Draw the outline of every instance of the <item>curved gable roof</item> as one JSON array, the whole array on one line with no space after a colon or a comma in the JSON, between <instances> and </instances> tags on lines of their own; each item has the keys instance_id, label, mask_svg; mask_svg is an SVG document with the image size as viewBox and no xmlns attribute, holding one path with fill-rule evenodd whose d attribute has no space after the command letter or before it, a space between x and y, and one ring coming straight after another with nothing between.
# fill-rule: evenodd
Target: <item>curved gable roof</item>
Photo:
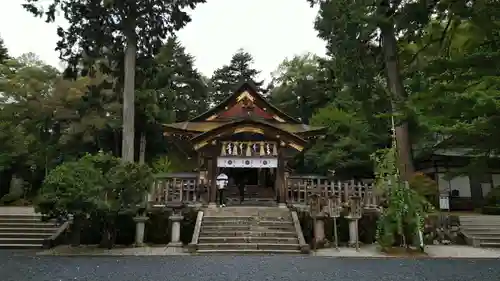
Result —
<instances>
[{"instance_id":1,"label":"curved gable roof","mask_svg":"<svg viewBox=\"0 0 500 281\"><path fill-rule=\"evenodd\" d=\"M194 136L191 140L194 143L209 140L220 134L229 130L237 130L243 127L248 126L254 126L259 127L263 129L271 129L279 132L285 136L285 137L302 146L306 145L307 141L301 137L293 133L283 130L276 126L270 123L259 120L255 120L245 119L246 120L241 120L227 123L212 130Z\"/></svg>"},{"instance_id":2,"label":"curved gable roof","mask_svg":"<svg viewBox=\"0 0 500 281\"><path fill-rule=\"evenodd\" d=\"M261 108L268 108L273 113L277 116L282 119L286 122L294 124L302 124L302 122L283 112L276 107L270 103L261 95L257 91L255 85L251 82L243 82L238 86L236 91L230 96L220 103L202 114L190 120L189 122L197 122L208 121L209 118L218 114L226 109L226 107L233 106L238 102L238 98L240 94L246 91L255 99L255 103Z\"/></svg>"}]
</instances>

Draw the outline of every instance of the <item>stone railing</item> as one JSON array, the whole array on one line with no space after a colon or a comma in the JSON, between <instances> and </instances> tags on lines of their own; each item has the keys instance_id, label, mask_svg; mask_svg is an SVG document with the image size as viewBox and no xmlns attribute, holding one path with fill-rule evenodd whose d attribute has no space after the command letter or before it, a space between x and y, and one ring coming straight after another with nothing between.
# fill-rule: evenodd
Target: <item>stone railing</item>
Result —
<instances>
[{"instance_id":1,"label":"stone railing","mask_svg":"<svg viewBox=\"0 0 500 281\"><path fill-rule=\"evenodd\" d=\"M277 156L278 152L278 144L275 142L267 142L263 141L259 142L251 141L242 141L240 142L234 141L222 142L220 156L235 156L244 157L267 156Z\"/></svg>"},{"instance_id":2,"label":"stone railing","mask_svg":"<svg viewBox=\"0 0 500 281\"><path fill-rule=\"evenodd\" d=\"M317 195L324 204L331 198L337 198L340 204L347 204L352 197L359 197L363 208L368 209L373 209L377 208L380 200L379 196L375 192L373 184L368 181L364 182L346 181L334 181L326 178L312 177L298 177L290 176L286 181L286 199L288 204L299 204L308 205L311 201L311 196Z\"/></svg>"},{"instance_id":3,"label":"stone railing","mask_svg":"<svg viewBox=\"0 0 500 281\"><path fill-rule=\"evenodd\" d=\"M150 194L149 202L153 205L165 205L182 203L185 204L193 204L199 201L198 179L198 173L173 173L171 174L160 174L156 175Z\"/></svg>"}]
</instances>

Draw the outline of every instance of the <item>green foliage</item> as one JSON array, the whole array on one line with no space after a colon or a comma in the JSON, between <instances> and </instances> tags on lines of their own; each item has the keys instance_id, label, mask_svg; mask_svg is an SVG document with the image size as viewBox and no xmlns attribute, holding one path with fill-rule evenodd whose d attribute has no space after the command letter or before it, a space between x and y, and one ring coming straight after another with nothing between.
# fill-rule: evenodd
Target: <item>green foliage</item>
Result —
<instances>
[{"instance_id":1,"label":"green foliage","mask_svg":"<svg viewBox=\"0 0 500 281\"><path fill-rule=\"evenodd\" d=\"M104 153L99 153L95 155L87 155L76 161L63 163L50 172L46 178L41 190L41 197L38 204L42 213L57 216L72 214L82 214L89 215L96 212L100 212L112 215L123 213L135 213L142 205L145 194L149 189L153 180L151 170L145 165L134 163L123 163L120 159Z\"/></svg>"},{"instance_id":2,"label":"green foliage","mask_svg":"<svg viewBox=\"0 0 500 281\"><path fill-rule=\"evenodd\" d=\"M206 0L183 0L174 2L165 0L144 1L128 0L123 1L59 0L50 1L48 4L38 0L25 0L24 9L36 16L45 17L47 22L53 22L59 10L68 22L67 29L59 28L58 33L60 40L57 45L57 49L61 51L62 57L67 60L73 67L77 67L82 57L99 58L104 55L119 56L118 54L124 54L125 38L131 39L137 43L137 53L147 58L157 53L166 38L174 32L184 27L191 19L186 10L195 8L197 4L204 3ZM82 49L85 53L81 53Z\"/></svg>"},{"instance_id":3,"label":"green foliage","mask_svg":"<svg viewBox=\"0 0 500 281\"><path fill-rule=\"evenodd\" d=\"M409 184L411 189L416 191L419 195L423 196L432 204L437 206L439 198L439 190L438 183L426 175L420 172L414 174L412 178L410 179Z\"/></svg>"},{"instance_id":4,"label":"green foliage","mask_svg":"<svg viewBox=\"0 0 500 281\"><path fill-rule=\"evenodd\" d=\"M382 209L377 228L377 242L384 248L394 246L397 242L403 246L407 246L408 241L420 231L424 231L424 221L428 213L434 209L422 195L410 188L408 183L401 181L397 167L396 152L394 148L390 148L377 151L371 156L375 164L375 172L376 180L375 185L378 191L382 193L386 202L386 206ZM400 241L396 241L399 236Z\"/></svg>"},{"instance_id":5,"label":"green foliage","mask_svg":"<svg viewBox=\"0 0 500 281\"><path fill-rule=\"evenodd\" d=\"M312 118L311 124L317 126L326 126L328 129L325 139L317 140L312 148L306 152L306 159L308 166L312 165L316 165L312 170L318 169L333 168L339 176L343 176L351 170L364 167L364 169L370 171L370 154L377 145L377 136L373 134L369 124L362 118L353 113L347 112L332 105L330 105L319 110Z\"/></svg>"},{"instance_id":6,"label":"green foliage","mask_svg":"<svg viewBox=\"0 0 500 281\"><path fill-rule=\"evenodd\" d=\"M254 60L251 54L241 49L233 55L229 64L215 70L210 80L210 102L216 105L231 95L240 82L245 81L253 82L260 92L262 88L263 81L256 81L257 76L260 72L252 67Z\"/></svg>"},{"instance_id":7,"label":"green foliage","mask_svg":"<svg viewBox=\"0 0 500 281\"><path fill-rule=\"evenodd\" d=\"M160 173L168 173L173 172L172 162L171 161L167 156L163 156L156 159L152 164L153 171L155 174Z\"/></svg>"},{"instance_id":8,"label":"green foliage","mask_svg":"<svg viewBox=\"0 0 500 281\"><path fill-rule=\"evenodd\" d=\"M106 177L109 182L105 189L106 197L104 201L104 210L118 214L125 213L129 213L133 214L137 213L140 209L145 207L145 197L153 183L153 175L151 170L148 166L135 163L122 163L112 168L106 173Z\"/></svg>"},{"instance_id":9,"label":"green foliage","mask_svg":"<svg viewBox=\"0 0 500 281\"><path fill-rule=\"evenodd\" d=\"M485 205L491 207L500 207L500 186L495 186L497 187L492 188L485 198Z\"/></svg>"},{"instance_id":10,"label":"green foliage","mask_svg":"<svg viewBox=\"0 0 500 281\"><path fill-rule=\"evenodd\" d=\"M50 217L57 217L66 218L70 215L81 215L86 216L96 211L102 199L103 184L107 183L103 174L90 160L82 159L78 161L63 163L52 170L46 177L40 191L40 197L37 203L37 210Z\"/></svg>"},{"instance_id":11,"label":"green foliage","mask_svg":"<svg viewBox=\"0 0 500 281\"><path fill-rule=\"evenodd\" d=\"M2 64L5 60L9 59L8 49L6 47L2 38L0 38L0 64Z\"/></svg>"}]
</instances>

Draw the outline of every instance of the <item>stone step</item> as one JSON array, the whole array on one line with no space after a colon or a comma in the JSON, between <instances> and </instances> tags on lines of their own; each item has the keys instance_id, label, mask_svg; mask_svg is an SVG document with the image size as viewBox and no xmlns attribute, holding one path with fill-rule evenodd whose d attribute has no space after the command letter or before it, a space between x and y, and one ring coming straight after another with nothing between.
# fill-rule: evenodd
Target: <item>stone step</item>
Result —
<instances>
[{"instance_id":1,"label":"stone step","mask_svg":"<svg viewBox=\"0 0 500 281\"><path fill-rule=\"evenodd\" d=\"M493 220L498 219L496 220L500 219L500 215L480 215L478 216L459 216L457 217L461 220L475 220L482 219L486 220L489 219Z\"/></svg>"},{"instance_id":2,"label":"stone step","mask_svg":"<svg viewBox=\"0 0 500 281\"><path fill-rule=\"evenodd\" d=\"M258 220L263 221L289 221L291 222L292 220L290 215L286 216L280 217L261 217L257 218L252 216L204 216L203 218L203 222L214 221L220 222L231 221L254 221Z\"/></svg>"},{"instance_id":3,"label":"stone step","mask_svg":"<svg viewBox=\"0 0 500 281\"><path fill-rule=\"evenodd\" d=\"M41 234L49 235L55 232L58 228L54 226L55 227L36 228L30 227L24 228L26 227L6 228L0 228L0 235L5 234L19 234L17 233L26 234L32 233L36 234L40 233Z\"/></svg>"},{"instance_id":4,"label":"stone step","mask_svg":"<svg viewBox=\"0 0 500 281\"><path fill-rule=\"evenodd\" d=\"M265 243L198 243L198 250L241 250L245 249L256 250L300 250L300 247L298 243L287 244L281 243L283 244Z\"/></svg>"},{"instance_id":5,"label":"stone step","mask_svg":"<svg viewBox=\"0 0 500 281\"><path fill-rule=\"evenodd\" d=\"M203 220L202 225L208 226L227 225L244 225L265 226L293 226L293 223L290 221L270 220L266 221L256 220L230 220L216 221L212 221L208 220L208 221Z\"/></svg>"},{"instance_id":6,"label":"stone step","mask_svg":"<svg viewBox=\"0 0 500 281\"><path fill-rule=\"evenodd\" d=\"M50 237L53 232L54 234L55 230L51 233L37 232L26 233L22 232L15 232L7 233L0 231L0 239L3 238L31 238L44 239Z\"/></svg>"},{"instance_id":7,"label":"stone step","mask_svg":"<svg viewBox=\"0 0 500 281\"><path fill-rule=\"evenodd\" d=\"M35 245L37 244L41 246L43 243L44 238L22 238L24 237L8 238L0 237L0 244L5 245L12 244L17 245L26 244L31 245Z\"/></svg>"},{"instance_id":8,"label":"stone step","mask_svg":"<svg viewBox=\"0 0 500 281\"><path fill-rule=\"evenodd\" d=\"M39 249L43 248L43 245L41 244L0 244L0 249Z\"/></svg>"},{"instance_id":9,"label":"stone step","mask_svg":"<svg viewBox=\"0 0 500 281\"><path fill-rule=\"evenodd\" d=\"M11 228L45 228L53 226L56 227L55 225L51 223L33 222L0 222L0 229Z\"/></svg>"},{"instance_id":10,"label":"stone step","mask_svg":"<svg viewBox=\"0 0 500 281\"><path fill-rule=\"evenodd\" d=\"M478 239L482 242L495 242L500 243L500 237L491 237L478 235L474 235L473 237L474 239Z\"/></svg>"},{"instance_id":11,"label":"stone step","mask_svg":"<svg viewBox=\"0 0 500 281\"><path fill-rule=\"evenodd\" d=\"M490 225L498 225L500 224L500 220L474 220L468 221L460 220L460 225L479 225L483 224Z\"/></svg>"},{"instance_id":12,"label":"stone step","mask_svg":"<svg viewBox=\"0 0 500 281\"><path fill-rule=\"evenodd\" d=\"M500 248L500 242L480 242L480 244L478 244L482 247L493 248Z\"/></svg>"},{"instance_id":13,"label":"stone step","mask_svg":"<svg viewBox=\"0 0 500 281\"><path fill-rule=\"evenodd\" d=\"M285 208L271 207L265 207L243 206L239 206L235 207L231 207L207 209L205 211L205 216L244 216L265 217L285 217L290 215L289 210Z\"/></svg>"},{"instance_id":14,"label":"stone step","mask_svg":"<svg viewBox=\"0 0 500 281\"><path fill-rule=\"evenodd\" d=\"M206 243L210 244L219 243L233 243L240 244L245 243L268 244L273 244L271 243L278 244L282 243L285 244L294 244L298 243L298 238L270 237L249 236L229 237L222 237L224 236L216 237L208 237L204 236L199 238L199 243Z\"/></svg>"},{"instance_id":15,"label":"stone step","mask_svg":"<svg viewBox=\"0 0 500 281\"><path fill-rule=\"evenodd\" d=\"M500 237L500 232L498 231L493 231L489 232L485 231L464 231L462 232L468 236L473 237Z\"/></svg>"},{"instance_id":16,"label":"stone step","mask_svg":"<svg viewBox=\"0 0 500 281\"><path fill-rule=\"evenodd\" d=\"M22 219L20 220L27 219L33 219L40 220L42 219L42 215L34 214L1 214L0 212L0 220L7 219Z\"/></svg>"},{"instance_id":17,"label":"stone step","mask_svg":"<svg viewBox=\"0 0 500 281\"><path fill-rule=\"evenodd\" d=\"M246 231L224 230L213 231L211 230L202 230L200 233L200 237L284 237L293 238L297 237L296 232L292 231Z\"/></svg>"},{"instance_id":18,"label":"stone step","mask_svg":"<svg viewBox=\"0 0 500 281\"><path fill-rule=\"evenodd\" d=\"M226 231L230 230L237 231L273 231L295 231L295 228L293 224L279 225L238 225L204 225L202 222L201 231Z\"/></svg>"},{"instance_id":19,"label":"stone step","mask_svg":"<svg viewBox=\"0 0 500 281\"><path fill-rule=\"evenodd\" d=\"M480 224L482 225L477 224L479 225L462 225L461 224L460 229L467 230L467 229L474 230L500 230L500 225L488 225Z\"/></svg>"},{"instance_id":20,"label":"stone step","mask_svg":"<svg viewBox=\"0 0 500 281\"><path fill-rule=\"evenodd\" d=\"M212 255L214 254L227 255L242 254L247 255L245 254L254 255L271 255L280 254L299 255L301 254L300 250L263 250L257 249L259 250L249 249L241 249L237 250L229 249L220 249L214 250L216 249L212 250L199 250L198 249L197 254L203 255L204 254L208 254Z\"/></svg>"}]
</instances>

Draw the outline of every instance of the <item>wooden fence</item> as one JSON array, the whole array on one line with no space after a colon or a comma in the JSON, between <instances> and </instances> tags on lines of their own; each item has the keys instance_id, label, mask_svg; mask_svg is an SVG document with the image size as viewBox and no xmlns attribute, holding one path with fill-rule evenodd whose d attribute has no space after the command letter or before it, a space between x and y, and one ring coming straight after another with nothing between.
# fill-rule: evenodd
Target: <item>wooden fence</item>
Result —
<instances>
[{"instance_id":1,"label":"wooden fence","mask_svg":"<svg viewBox=\"0 0 500 281\"><path fill-rule=\"evenodd\" d=\"M291 176L286 179L285 190L286 202L290 205L309 205L311 202L311 196L315 194L326 201L330 198L337 198L341 204L348 203L351 197L359 197L364 209L377 208L380 201L380 196L375 192L373 184L369 181L334 181L325 177L313 176ZM208 191L206 187L198 184L199 181L197 173L173 173L171 174L161 174L157 175L150 194L149 202L154 205L167 205L170 203L181 203L189 205L203 202L207 202Z\"/></svg>"},{"instance_id":2,"label":"wooden fence","mask_svg":"<svg viewBox=\"0 0 500 281\"><path fill-rule=\"evenodd\" d=\"M359 197L362 203L362 206L367 209L377 208L380 201L380 197L375 190L373 183L369 180L355 182L354 180L346 181L335 181L324 177L310 176L312 177L296 176L291 176L286 181L286 200L288 204L303 204L308 205L310 202L310 198L313 194L317 194L321 198L326 199L334 197L338 198L343 203L347 203L351 197Z\"/></svg>"},{"instance_id":3,"label":"wooden fence","mask_svg":"<svg viewBox=\"0 0 500 281\"><path fill-rule=\"evenodd\" d=\"M163 205L171 203L176 203L193 204L200 201L199 194L198 177L198 173L170 173L166 174L159 174L155 176L155 180L151 192L151 196L149 200L153 205Z\"/></svg>"}]
</instances>

